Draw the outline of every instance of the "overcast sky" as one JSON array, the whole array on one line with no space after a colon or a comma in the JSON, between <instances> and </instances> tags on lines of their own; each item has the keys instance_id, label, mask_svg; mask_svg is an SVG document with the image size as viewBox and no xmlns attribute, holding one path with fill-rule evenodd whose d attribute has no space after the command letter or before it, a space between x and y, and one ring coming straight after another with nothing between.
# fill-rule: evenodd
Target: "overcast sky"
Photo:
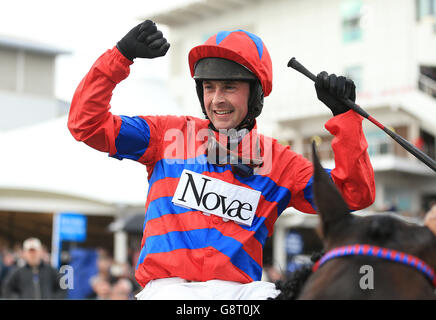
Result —
<instances>
[{"instance_id":1,"label":"overcast sky","mask_svg":"<svg viewBox=\"0 0 436 320\"><path fill-rule=\"evenodd\" d=\"M72 1L54 0L17 0L9 1L1 0L0 19L0 35L16 36L41 42L70 51L72 55L59 56L57 60L56 81L56 97L66 100L70 100L79 82L89 69L94 61L106 50L113 47L130 29L140 22L140 18L165 9L176 6L192 0L160 0L156 1L140 0L76 0ZM163 70L161 65L167 65L166 57L150 64L149 72L150 76L159 75L156 71Z\"/></svg>"}]
</instances>

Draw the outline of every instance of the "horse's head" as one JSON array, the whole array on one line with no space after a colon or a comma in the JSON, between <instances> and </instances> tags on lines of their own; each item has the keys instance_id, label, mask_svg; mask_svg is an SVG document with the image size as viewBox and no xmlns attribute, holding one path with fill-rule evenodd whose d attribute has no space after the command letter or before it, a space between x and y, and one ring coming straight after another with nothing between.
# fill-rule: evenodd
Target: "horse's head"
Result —
<instances>
[{"instance_id":1,"label":"horse's head","mask_svg":"<svg viewBox=\"0 0 436 320\"><path fill-rule=\"evenodd\" d=\"M400 252L419 258L436 271L436 236L425 226L408 222L396 216L386 214L362 216L351 214L349 208L331 179L322 167L316 153L315 145L313 145L314 181L314 194L315 202L320 219L319 233L323 241L326 252L335 248L346 246L362 244L390 249L396 254ZM354 255L335 258L326 262L309 279L300 298L384 298L421 297L432 296L434 290L428 278L412 267L396 262L371 256ZM361 289L359 282L363 276L361 266L368 266L372 267L374 279L374 288ZM359 246L353 246L353 250L359 250Z\"/></svg>"}]
</instances>

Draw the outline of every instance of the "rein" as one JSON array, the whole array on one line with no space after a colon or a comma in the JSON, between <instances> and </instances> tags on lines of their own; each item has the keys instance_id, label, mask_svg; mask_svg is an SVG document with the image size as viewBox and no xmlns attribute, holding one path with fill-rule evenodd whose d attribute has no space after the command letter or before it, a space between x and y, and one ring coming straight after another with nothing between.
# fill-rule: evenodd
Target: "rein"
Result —
<instances>
[{"instance_id":1,"label":"rein","mask_svg":"<svg viewBox=\"0 0 436 320\"><path fill-rule=\"evenodd\" d=\"M343 246L332 249L325 254L313 265L312 270L314 272L320 268L324 264L328 261L338 257L349 256L370 256L401 263L416 269L425 275L431 282L434 288L436 288L436 280L435 271L430 266L420 259L414 256L402 252L381 247L363 244L356 244L354 245Z\"/></svg>"}]
</instances>

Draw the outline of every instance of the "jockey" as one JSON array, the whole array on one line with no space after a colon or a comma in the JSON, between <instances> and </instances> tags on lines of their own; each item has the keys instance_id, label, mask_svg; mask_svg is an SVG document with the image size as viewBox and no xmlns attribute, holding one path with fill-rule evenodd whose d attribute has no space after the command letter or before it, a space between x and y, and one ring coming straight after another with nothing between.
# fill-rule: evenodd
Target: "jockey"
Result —
<instances>
[{"instance_id":1,"label":"jockey","mask_svg":"<svg viewBox=\"0 0 436 320\"><path fill-rule=\"evenodd\" d=\"M205 119L189 116L118 116L110 113L110 101L114 87L129 75L129 68L135 58L151 59L165 55L170 46L152 21L147 20L134 28L112 48L99 57L77 88L71 104L68 127L75 139L120 160L126 158L140 162L147 167L149 185L140 257L135 272L136 280L144 289L138 294L137 299L264 299L277 296L278 292L272 283L261 281L263 245L272 234L275 221L286 208L291 206L306 213L315 213L311 190L313 169L311 162L271 138L257 132L256 118L262 113L264 98L272 91L272 63L266 46L258 36L242 30L218 32L201 45L194 47L189 54L189 65ZM355 99L355 87L351 80L324 72L319 74L315 85L318 98L330 108L334 116L324 125L334 137L331 145L335 155L335 168L329 171L330 176L343 195L351 210L362 209L372 204L375 196L374 175L367 151L367 144L362 129L362 118L340 102L338 98Z\"/></svg>"}]
</instances>

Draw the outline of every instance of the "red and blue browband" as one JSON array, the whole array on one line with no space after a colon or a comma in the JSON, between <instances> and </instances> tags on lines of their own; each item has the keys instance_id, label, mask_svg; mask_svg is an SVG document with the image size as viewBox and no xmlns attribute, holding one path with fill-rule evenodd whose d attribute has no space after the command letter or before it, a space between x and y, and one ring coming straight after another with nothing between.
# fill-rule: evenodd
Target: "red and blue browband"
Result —
<instances>
[{"instance_id":1,"label":"red and blue browband","mask_svg":"<svg viewBox=\"0 0 436 320\"><path fill-rule=\"evenodd\" d=\"M330 260L338 257L358 255L363 256L370 256L384 259L404 264L413 267L424 274L431 282L436 289L436 282L435 271L430 266L420 259L414 256L398 251L371 245L361 244L354 244L356 245L351 245L334 248L322 256L321 259L316 262L312 268L313 273L317 270L325 263Z\"/></svg>"}]
</instances>

